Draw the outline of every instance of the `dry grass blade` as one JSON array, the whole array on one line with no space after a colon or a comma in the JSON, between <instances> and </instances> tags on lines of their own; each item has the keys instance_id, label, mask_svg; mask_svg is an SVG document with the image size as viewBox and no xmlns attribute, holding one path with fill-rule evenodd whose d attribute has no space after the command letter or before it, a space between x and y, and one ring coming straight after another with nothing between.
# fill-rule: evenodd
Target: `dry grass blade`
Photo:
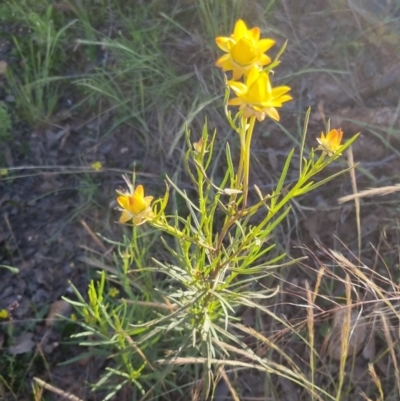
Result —
<instances>
[{"instance_id":1,"label":"dry grass blade","mask_svg":"<svg viewBox=\"0 0 400 401\"><path fill-rule=\"evenodd\" d=\"M234 401L240 401L240 399L236 391L233 387L223 367L220 368L219 372L221 375L221 376L228 388Z\"/></svg>"},{"instance_id":2,"label":"dry grass blade","mask_svg":"<svg viewBox=\"0 0 400 401\"><path fill-rule=\"evenodd\" d=\"M400 316L397 310L388 298L384 290L379 286L371 279L360 269L370 270L364 264L361 268L356 266L340 253L332 250L328 252L330 252L336 262L344 269L349 271L362 282L364 286L368 288L370 292L371 292L386 304L389 310L398 318L400 318Z\"/></svg>"},{"instance_id":3,"label":"dry grass blade","mask_svg":"<svg viewBox=\"0 0 400 401\"><path fill-rule=\"evenodd\" d=\"M148 366L153 370L155 369L142 351L138 346L133 340L125 331L121 330L126 340L132 347Z\"/></svg>"},{"instance_id":4,"label":"dry grass blade","mask_svg":"<svg viewBox=\"0 0 400 401\"><path fill-rule=\"evenodd\" d=\"M375 371L374 367L372 363L369 363L368 367L372 378L375 384L378 389L380 396L379 401L383 401L384 399L384 395L382 387L381 382Z\"/></svg>"},{"instance_id":5,"label":"dry grass blade","mask_svg":"<svg viewBox=\"0 0 400 401\"><path fill-rule=\"evenodd\" d=\"M228 366L241 367L255 369L261 371L266 370L261 366L254 364L239 361L235 360L223 360L212 358L210 359L202 357L177 357L179 358L167 359L160 359L156 361L157 364L164 365L176 365L199 364L204 364L208 362L220 366L226 365Z\"/></svg>"},{"instance_id":6,"label":"dry grass blade","mask_svg":"<svg viewBox=\"0 0 400 401\"><path fill-rule=\"evenodd\" d=\"M383 196L396 192L400 191L400 184L396 184L396 185L382 187L380 188L372 188L356 193L349 195L343 196L338 199L338 203L343 203L357 199L365 197L382 196Z\"/></svg>"},{"instance_id":7,"label":"dry grass blade","mask_svg":"<svg viewBox=\"0 0 400 401\"><path fill-rule=\"evenodd\" d=\"M80 222L84 228L91 237L96 244L104 251L107 251L107 249L105 245L101 242L99 238L92 230L88 225L82 218L80 221Z\"/></svg>"},{"instance_id":8,"label":"dry grass blade","mask_svg":"<svg viewBox=\"0 0 400 401\"><path fill-rule=\"evenodd\" d=\"M381 318L383 325L383 330L389 351L394 365L396 380L396 385L398 393L400 394L400 375L395 348L395 345L392 338L390 327L389 323L385 314L381 314Z\"/></svg>"},{"instance_id":9,"label":"dry grass blade","mask_svg":"<svg viewBox=\"0 0 400 401\"><path fill-rule=\"evenodd\" d=\"M336 399L322 389L318 387L307 379L302 370L276 343L250 327L247 327L241 324L236 324L235 327L244 332L251 335L266 345L270 349L272 349L278 353L285 361L285 365L288 365L289 367L283 365L275 362L269 359L259 359L266 372L272 373L289 380L301 386L311 394L313 399L324 400L317 392L317 391L332 400ZM227 347L228 349L233 347Z\"/></svg>"},{"instance_id":10,"label":"dry grass blade","mask_svg":"<svg viewBox=\"0 0 400 401\"><path fill-rule=\"evenodd\" d=\"M354 198L356 214L357 234L358 253L359 259L361 256L361 232L360 209L360 202L358 197ZM356 177L355 173L353 153L351 148L349 148L347 152L348 160L348 164L350 168L349 174L350 172L350 174L353 192L353 194L357 194L358 193L357 186Z\"/></svg>"},{"instance_id":11,"label":"dry grass blade","mask_svg":"<svg viewBox=\"0 0 400 401\"><path fill-rule=\"evenodd\" d=\"M307 312L308 317L307 320L308 332L310 352L310 359L311 381L312 385L314 388L315 366L315 356L314 354L315 350L314 345L315 341L314 336L314 309L313 305L315 298L315 296L313 300L313 296L309 288L309 284L306 279L305 284L307 295L307 301L308 305ZM314 397L312 394L312 400ZM316 296L316 293L313 294Z\"/></svg>"},{"instance_id":12,"label":"dry grass blade","mask_svg":"<svg viewBox=\"0 0 400 401\"><path fill-rule=\"evenodd\" d=\"M348 355L349 347L349 342L351 334L351 283L350 278L348 274L346 274L346 304L347 306L344 318L344 321L341 328L341 353L339 373L339 379L338 388L336 396L336 400L339 401L341 398L341 394L344 382L346 361Z\"/></svg>"},{"instance_id":13,"label":"dry grass blade","mask_svg":"<svg viewBox=\"0 0 400 401\"><path fill-rule=\"evenodd\" d=\"M318 272L317 279L315 285L315 287L312 302L314 304L319 293L319 291L321 284L322 279L325 273L325 266L321 266L321 267Z\"/></svg>"},{"instance_id":14,"label":"dry grass blade","mask_svg":"<svg viewBox=\"0 0 400 401\"><path fill-rule=\"evenodd\" d=\"M55 387L36 377L33 377L33 380L41 386L46 389L54 393L67 400L74 401L83 401L83 400L69 393L63 391Z\"/></svg>"}]
</instances>

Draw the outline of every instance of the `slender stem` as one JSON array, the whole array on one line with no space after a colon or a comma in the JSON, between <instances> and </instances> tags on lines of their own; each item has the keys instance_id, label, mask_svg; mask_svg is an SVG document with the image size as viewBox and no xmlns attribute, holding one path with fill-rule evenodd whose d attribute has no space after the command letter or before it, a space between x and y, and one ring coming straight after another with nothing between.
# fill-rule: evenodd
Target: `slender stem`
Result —
<instances>
[{"instance_id":1,"label":"slender stem","mask_svg":"<svg viewBox=\"0 0 400 401\"><path fill-rule=\"evenodd\" d=\"M243 198L242 211L226 221L221 231L216 248L216 254L221 253L222 243L224 238L230 227L242 216L247 203L249 176L250 162L250 151L252 135L254 130L255 122L255 118L254 116L250 118L249 126L247 129L247 118L242 118L241 126L240 139L241 152L237 175L236 183L237 189L243 187ZM215 279L223 265L219 264L212 273L212 279Z\"/></svg>"},{"instance_id":2,"label":"slender stem","mask_svg":"<svg viewBox=\"0 0 400 401\"><path fill-rule=\"evenodd\" d=\"M247 118L243 117L241 121L241 128L239 133L240 143L240 157L237 174L236 179L236 189L241 189L241 188L243 184L243 176L242 178L245 152L245 140L246 136Z\"/></svg>"},{"instance_id":3,"label":"slender stem","mask_svg":"<svg viewBox=\"0 0 400 401\"><path fill-rule=\"evenodd\" d=\"M244 172L243 183L243 198L242 211L246 208L247 203L248 191L249 180L250 162L250 155L251 141L256 119L253 115L250 119L250 124L248 129L246 133L246 137L245 144L243 159Z\"/></svg>"}]
</instances>

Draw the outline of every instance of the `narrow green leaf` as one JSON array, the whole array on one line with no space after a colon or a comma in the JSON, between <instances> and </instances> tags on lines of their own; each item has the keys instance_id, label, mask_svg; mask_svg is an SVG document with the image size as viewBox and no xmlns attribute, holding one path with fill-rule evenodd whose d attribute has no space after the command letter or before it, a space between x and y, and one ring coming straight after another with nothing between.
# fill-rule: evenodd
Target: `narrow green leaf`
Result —
<instances>
[{"instance_id":1,"label":"narrow green leaf","mask_svg":"<svg viewBox=\"0 0 400 401\"><path fill-rule=\"evenodd\" d=\"M300 165L299 166L299 179L301 179L303 173L303 169L302 167L304 150L305 142L306 137L307 133L308 124L311 110L311 107L309 107L306 113L304 123L303 131L302 135L302 139L300 149L300 156L299 161Z\"/></svg>"}]
</instances>

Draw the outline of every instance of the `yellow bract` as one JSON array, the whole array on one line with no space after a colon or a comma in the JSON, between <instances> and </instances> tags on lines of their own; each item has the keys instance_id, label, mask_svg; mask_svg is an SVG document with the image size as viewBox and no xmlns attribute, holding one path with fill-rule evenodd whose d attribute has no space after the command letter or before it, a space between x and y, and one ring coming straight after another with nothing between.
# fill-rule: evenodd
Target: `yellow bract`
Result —
<instances>
[{"instance_id":1,"label":"yellow bract","mask_svg":"<svg viewBox=\"0 0 400 401\"><path fill-rule=\"evenodd\" d=\"M204 146L206 146L203 138L199 138L201 139L197 142L193 143L193 147L194 149L198 154L202 153ZM207 153L207 150L205 150L205 153Z\"/></svg>"},{"instance_id":2,"label":"yellow bract","mask_svg":"<svg viewBox=\"0 0 400 401\"><path fill-rule=\"evenodd\" d=\"M116 199L121 208L122 214L119 220L120 223L125 223L132 219L134 224L137 225L144 223L147 220L153 218L153 213L150 206L153 199L153 197L151 196L144 197L144 189L142 185L138 185L134 191L132 185L128 183L129 189L129 193L124 193L117 191L120 196Z\"/></svg>"},{"instance_id":3,"label":"yellow bract","mask_svg":"<svg viewBox=\"0 0 400 401\"><path fill-rule=\"evenodd\" d=\"M220 49L227 53L217 60L216 65L226 71L232 71L234 80L240 79L243 74L247 75L252 66L263 66L270 63L271 59L264 53L276 43L271 39L260 39L260 30L257 26L249 30L243 20L238 20L235 25L233 34L229 37L217 37L216 42Z\"/></svg>"},{"instance_id":4,"label":"yellow bract","mask_svg":"<svg viewBox=\"0 0 400 401\"><path fill-rule=\"evenodd\" d=\"M316 139L318 140L319 145L318 149L323 151L329 155L330 156L336 152L341 146L341 141L343 136L343 132L340 128L338 129L333 129L325 136L323 132L321 133L321 137Z\"/></svg>"},{"instance_id":5,"label":"yellow bract","mask_svg":"<svg viewBox=\"0 0 400 401\"><path fill-rule=\"evenodd\" d=\"M255 116L258 121L263 121L267 115L274 120L279 121L280 117L276 107L282 107L283 103L292 99L292 96L286 94L291 88L287 86L280 86L272 89L268 73L259 71L257 67L252 67L244 83L233 81L228 81L228 85L235 93L237 97L229 100L228 105L239 106L242 111L245 118Z\"/></svg>"}]
</instances>

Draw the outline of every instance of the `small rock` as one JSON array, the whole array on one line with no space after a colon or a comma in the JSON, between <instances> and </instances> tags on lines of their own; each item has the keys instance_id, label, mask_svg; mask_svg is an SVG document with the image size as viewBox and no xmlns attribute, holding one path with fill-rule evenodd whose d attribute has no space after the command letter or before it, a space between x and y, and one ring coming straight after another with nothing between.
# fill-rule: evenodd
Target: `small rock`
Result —
<instances>
[{"instance_id":1,"label":"small rock","mask_svg":"<svg viewBox=\"0 0 400 401\"><path fill-rule=\"evenodd\" d=\"M58 300L54 302L53 302L49 309L48 316L47 314L46 321L46 326L49 327L53 326L54 323L57 318L58 315L67 316L71 313L71 309L72 309L70 304L63 300Z\"/></svg>"},{"instance_id":2,"label":"small rock","mask_svg":"<svg viewBox=\"0 0 400 401\"><path fill-rule=\"evenodd\" d=\"M33 336L33 333L32 333L26 332L28 333L24 333L15 339L15 345L8 347L8 351L11 355L15 355L22 354L29 352L34 348L36 343L32 340Z\"/></svg>"}]
</instances>

